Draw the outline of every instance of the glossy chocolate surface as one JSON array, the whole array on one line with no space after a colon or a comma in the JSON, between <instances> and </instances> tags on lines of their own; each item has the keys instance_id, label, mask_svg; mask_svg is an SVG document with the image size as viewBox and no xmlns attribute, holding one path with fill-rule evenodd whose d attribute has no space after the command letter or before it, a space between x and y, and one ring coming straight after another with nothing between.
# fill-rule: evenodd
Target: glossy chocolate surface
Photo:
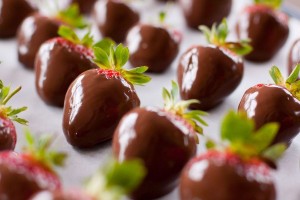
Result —
<instances>
[{"instance_id":1,"label":"glossy chocolate surface","mask_svg":"<svg viewBox=\"0 0 300 200\"><path fill-rule=\"evenodd\" d=\"M114 131L120 120L126 112L140 105L140 101L134 89L133 85L128 82L119 76L111 76L100 73L98 69L93 69L84 72L72 83L67 92L65 100L63 118L63 130L68 141L72 145L76 147L83 148L91 147L104 141L111 139Z\"/></svg>"},{"instance_id":2,"label":"glossy chocolate surface","mask_svg":"<svg viewBox=\"0 0 300 200\"><path fill-rule=\"evenodd\" d=\"M293 97L291 93L286 89L280 86L272 85L258 85L248 89L243 96L239 105L238 110L246 112L249 118L252 118L255 122L257 129L261 127L265 124L269 122L277 122L280 124L280 128L273 142L274 143L284 142L288 144L292 141L293 138L297 135L300 130L300 101Z\"/></svg>"},{"instance_id":3,"label":"glossy chocolate surface","mask_svg":"<svg viewBox=\"0 0 300 200\"><path fill-rule=\"evenodd\" d=\"M35 9L28 1L24 0L0 0L0 38L5 38L14 37L16 34L19 26L26 16L27 16L31 13L34 12Z\"/></svg>"},{"instance_id":4,"label":"glossy chocolate surface","mask_svg":"<svg viewBox=\"0 0 300 200\"><path fill-rule=\"evenodd\" d=\"M244 39L248 38L251 40L250 44L253 48L253 51L249 54L245 56L246 59L251 61L258 62L264 62L270 60L281 48L285 43L289 35L288 18L285 14L279 11L275 11L267 7L259 5L254 6L246 7L238 18L239 20L236 26L237 34L240 39Z\"/></svg>"},{"instance_id":5,"label":"glossy chocolate surface","mask_svg":"<svg viewBox=\"0 0 300 200\"><path fill-rule=\"evenodd\" d=\"M36 13L28 17L23 21L18 31L17 38L18 58L21 63L27 68L32 69L34 68L34 63L36 55L42 43L50 39L58 36L58 31L60 24L59 22L55 20L42 15L38 13Z\"/></svg>"},{"instance_id":6,"label":"glossy chocolate surface","mask_svg":"<svg viewBox=\"0 0 300 200\"><path fill-rule=\"evenodd\" d=\"M288 61L288 74L290 74L293 70L297 64L300 64L300 39L299 39L295 41L292 46L289 52Z\"/></svg>"},{"instance_id":7,"label":"glossy chocolate surface","mask_svg":"<svg viewBox=\"0 0 300 200\"><path fill-rule=\"evenodd\" d=\"M148 173L141 184L132 194L133 199L139 199L143 200L148 199L153 199L165 195L174 189L178 182L178 178L181 171L184 166L191 157L195 155L196 151L196 144L191 130L185 126L185 123L171 114L155 108L136 108L124 116L118 126L114 134L113 143L113 150L114 154L119 161L122 161L137 158L141 159L144 163Z\"/></svg>"},{"instance_id":8,"label":"glossy chocolate surface","mask_svg":"<svg viewBox=\"0 0 300 200\"><path fill-rule=\"evenodd\" d=\"M148 72L160 73L163 72L170 67L171 64L177 55L179 50L179 45L180 39L175 37L174 35L164 28L157 26L144 24L140 24L132 28L128 34L126 42L130 51L131 55L129 60L133 67L145 66L149 66Z\"/></svg>"},{"instance_id":9,"label":"glossy chocolate surface","mask_svg":"<svg viewBox=\"0 0 300 200\"><path fill-rule=\"evenodd\" d=\"M32 197L31 196L30 200L95 200L95 199L90 197L85 194L79 189L69 190L63 191L59 190L53 191L43 191L36 194Z\"/></svg>"},{"instance_id":10,"label":"glossy chocolate surface","mask_svg":"<svg viewBox=\"0 0 300 200\"><path fill-rule=\"evenodd\" d=\"M0 151L7 150L14 150L16 143L16 139L17 139L15 127L13 123L10 119L4 119L0 117Z\"/></svg>"},{"instance_id":11,"label":"glossy chocolate surface","mask_svg":"<svg viewBox=\"0 0 300 200\"><path fill-rule=\"evenodd\" d=\"M205 158L206 155L201 155L191 160L184 169L180 181L180 200L187 200L197 199L206 200L276 200L276 194L272 176L267 165L260 163L243 163L237 158L223 158L220 156L213 158Z\"/></svg>"},{"instance_id":12,"label":"glossy chocolate surface","mask_svg":"<svg viewBox=\"0 0 300 200\"><path fill-rule=\"evenodd\" d=\"M231 10L232 2L232 0L179 0L182 9L188 26L198 30L199 25L205 25L210 27L215 23L219 23L223 20L222 19L228 16Z\"/></svg>"},{"instance_id":13,"label":"glossy chocolate surface","mask_svg":"<svg viewBox=\"0 0 300 200\"><path fill-rule=\"evenodd\" d=\"M182 55L177 71L177 76L180 89L181 98L185 100L190 99L198 99L201 103L192 105L190 108L204 110L208 110L215 107L220 103L237 88L243 76L243 62L241 58L229 51L215 46L196 46L189 49Z\"/></svg>"},{"instance_id":14,"label":"glossy chocolate surface","mask_svg":"<svg viewBox=\"0 0 300 200\"><path fill-rule=\"evenodd\" d=\"M106 0L102 1L95 2L93 18L96 22L99 29L103 37L108 37L112 39L116 42L119 43L124 41L128 32L134 25L138 23L139 19L139 14L131 8L124 3L118 0Z\"/></svg>"},{"instance_id":15,"label":"glossy chocolate surface","mask_svg":"<svg viewBox=\"0 0 300 200\"><path fill-rule=\"evenodd\" d=\"M35 66L35 83L37 91L40 97L48 104L56 106L62 107L64 103L65 95L71 83L83 72L90 69L98 67L92 62L92 51L80 45L76 45L61 38L56 38L51 40L44 43L41 47L36 57Z\"/></svg>"},{"instance_id":16,"label":"glossy chocolate surface","mask_svg":"<svg viewBox=\"0 0 300 200\"><path fill-rule=\"evenodd\" d=\"M94 5L97 0L71 0L71 3L77 3L79 7L81 13L86 14L90 14Z\"/></svg>"}]
</instances>

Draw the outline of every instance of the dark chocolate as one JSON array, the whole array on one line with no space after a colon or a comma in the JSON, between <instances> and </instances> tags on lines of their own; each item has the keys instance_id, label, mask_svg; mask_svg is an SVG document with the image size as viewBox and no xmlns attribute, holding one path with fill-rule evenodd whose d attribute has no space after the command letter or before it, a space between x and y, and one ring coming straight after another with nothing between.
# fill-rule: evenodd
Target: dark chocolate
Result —
<instances>
[{"instance_id":1,"label":"dark chocolate","mask_svg":"<svg viewBox=\"0 0 300 200\"><path fill-rule=\"evenodd\" d=\"M260 84L255 86L248 89L243 96L239 105L238 108L239 111L246 112L247 116L255 121L256 129L258 129L267 123L272 122L276 122L280 124L280 128L272 144L283 142L287 144L291 143L292 139L299 133L300 129L300 101L293 97L291 93L287 89L280 86L274 85L266 85Z\"/></svg>"},{"instance_id":2,"label":"dark chocolate","mask_svg":"<svg viewBox=\"0 0 300 200\"><path fill-rule=\"evenodd\" d=\"M231 10L232 2L232 0L179 0L182 9L188 26L198 30L199 25L205 25L209 27L210 27L215 23L219 23L223 20L222 19L228 16Z\"/></svg>"},{"instance_id":3,"label":"dark chocolate","mask_svg":"<svg viewBox=\"0 0 300 200\"><path fill-rule=\"evenodd\" d=\"M179 50L179 43L180 38L176 38L177 35L174 35L164 28L157 26L145 24L139 24L132 28L128 34L126 42L128 46L131 55L129 60L133 67L145 66L149 66L148 72L161 73L168 69L173 61L177 55Z\"/></svg>"},{"instance_id":4,"label":"dark chocolate","mask_svg":"<svg viewBox=\"0 0 300 200\"><path fill-rule=\"evenodd\" d=\"M146 168L147 174L141 184L132 192L131 196L135 199L139 199L143 200L148 199L152 199L163 196L171 191L177 186L179 175L182 169L189 159L195 155L196 151L196 144L194 138L195 133L185 126L186 122L165 111L154 108L136 108L125 115L119 124L114 134L113 143L113 150L114 154L119 161L129 160L137 158L142 160Z\"/></svg>"},{"instance_id":5,"label":"dark chocolate","mask_svg":"<svg viewBox=\"0 0 300 200\"><path fill-rule=\"evenodd\" d=\"M288 61L288 74L292 74L291 73L296 65L299 64L300 64L300 39L297 39L293 44L289 52Z\"/></svg>"},{"instance_id":6,"label":"dark chocolate","mask_svg":"<svg viewBox=\"0 0 300 200\"><path fill-rule=\"evenodd\" d=\"M250 39L250 44L254 50L244 57L249 61L258 62L264 62L268 61L273 58L285 43L289 35L288 18L285 14L281 12L262 5L254 5L245 8L238 18L239 19L236 28L237 34L239 39Z\"/></svg>"},{"instance_id":7,"label":"dark chocolate","mask_svg":"<svg viewBox=\"0 0 300 200\"><path fill-rule=\"evenodd\" d=\"M197 99L201 102L198 104L194 104L190 107L193 109L208 110L218 105L237 88L241 81L243 76L243 62L241 58L228 50L218 47L210 45L211 46L196 46L189 49L182 55L178 68L177 73L178 82L180 87L180 92L182 99L186 100L191 99Z\"/></svg>"},{"instance_id":8,"label":"dark chocolate","mask_svg":"<svg viewBox=\"0 0 300 200\"><path fill-rule=\"evenodd\" d=\"M106 0L102 1L95 2L93 17L103 37L108 37L112 39L116 42L119 43L124 41L128 32L134 25L138 23L139 19L139 14L131 8L124 3L118 0Z\"/></svg>"},{"instance_id":9,"label":"dark chocolate","mask_svg":"<svg viewBox=\"0 0 300 200\"><path fill-rule=\"evenodd\" d=\"M84 148L91 147L112 138L114 130L125 113L134 108L140 105L140 101L134 89L133 85L120 76L114 75L105 75L99 72L99 69L93 69L84 72L79 76L76 79L70 86L67 92L65 100L63 118L63 130L68 142L75 147Z\"/></svg>"},{"instance_id":10,"label":"dark chocolate","mask_svg":"<svg viewBox=\"0 0 300 200\"><path fill-rule=\"evenodd\" d=\"M92 9L94 5L97 0L71 0L71 3L76 3L79 7L81 13L86 14L91 14L92 10Z\"/></svg>"},{"instance_id":11,"label":"dark chocolate","mask_svg":"<svg viewBox=\"0 0 300 200\"><path fill-rule=\"evenodd\" d=\"M13 123L10 119L3 119L1 116L0 118L0 151L7 150L14 150L16 143L17 136L16 133L15 127Z\"/></svg>"}]
</instances>

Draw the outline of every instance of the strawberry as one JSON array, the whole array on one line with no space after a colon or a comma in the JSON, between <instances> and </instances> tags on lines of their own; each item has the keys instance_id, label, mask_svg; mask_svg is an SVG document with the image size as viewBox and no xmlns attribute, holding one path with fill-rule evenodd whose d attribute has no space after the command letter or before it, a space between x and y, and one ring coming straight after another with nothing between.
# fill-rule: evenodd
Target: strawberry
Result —
<instances>
[{"instance_id":1,"label":"strawberry","mask_svg":"<svg viewBox=\"0 0 300 200\"><path fill-rule=\"evenodd\" d=\"M26 138L28 143L28 146L23 153L17 154L16 152L10 151L1 152L0 155L0 191L2 199L17 200L27 200L35 193L42 190L52 190L59 189L61 185L60 181L56 173L52 170L52 166L57 165L62 165L65 157L65 154L54 152L48 150L51 143L51 139L49 137L41 138L38 142L27 130L26 134Z\"/></svg>"},{"instance_id":2,"label":"strawberry","mask_svg":"<svg viewBox=\"0 0 300 200\"><path fill-rule=\"evenodd\" d=\"M272 174L272 170L264 161L264 159L274 161L283 154L286 148L284 144L279 144L269 147L275 136L278 129L278 124L272 123L264 125L261 129L254 131L255 127L254 122L246 117L245 113L236 113L232 111L225 116L221 126L221 135L222 143L216 144L210 140L207 143L208 151L199 155L191 160L185 167L181 175L180 184L180 199L185 200L191 199L212 200L276 200L276 191Z\"/></svg>"},{"instance_id":3,"label":"strawberry","mask_svg":"<svg viewBox=\"0 0 300 200\"><path fill-rule=\"evenodd\" d=\"M120 163L113 161L107 164L94 175L89 180L85 189L70 189L66 190L46 191L40 192L33 196L30 200L89 200L121 200L124 195L125 195L138 185L145 174L145 170L141 162L137 160L132 160Z\"/></svg>"},{"instance_id":4,"label":"strawberry","mask_svg":"<svg viewBox=\"0 0 300 200\"><path fill-rule=\"evenodd\" d=\"M11 98L21 90L21 87L19 87L12 92L10 94L10 87L4 86L3 82L0 79L0 151L5 150L14 150L16 144L17 138L16 130L13 121L17 122L21 124L26 125L27 121L24 119L18 117L18 114L26 110L27 108L28 107L23 107L15 109L11 107L6 105Z\"/></svg>"},{"instance_id":5,"label":"strawberry","mask_svg":"<svg viewBox=\"0 0 300 200\"><path fill-rule=\"evenodd\" d=\"M19 26L23 20L25 18L30 14L35 11L36 8L27 0L0 0L0 6L1 4L0 11L0 38L5 38L14 37L16 34L17 30Z\"/></svg>"},{"instance_id":6,"label":"strawberry","mask_svg":"<svg viewBox=\"0 0 300 200\"><path fill-rule=\"evenodd\" d=\"M188 26L194 29L198 29L199 25L204 25L210 27L215 23L221 23L222 19L228 16L231 10L232 4L232 0L221 0L223 1L217 0L179 0L180 5L182 9L186 22Z\"/></svg>"},{"instance_id":7,"label":"strawberry","mask_svg":"<svg viewBox=\"0 0 300 200\"><path fill-rule=\"evenodd\" d=\"M292 72L294 68L294 66L295 66L300 63L300 38L296 40L293 44L289 52L288 57L288 73L292 73Z\"/></svg>"},{"instance_id":8,"label":"strawberry","mask_svg":"<svg viewBox=\"0 0 300 200\"><path fill-rule=\"evenodd\" d=\"M140 101L135 91L133 84L142 85L150 81L150 77L142 74L148 69L145 66L129 70L123 69L129 57L129 50L121 44L116 47L113 41L106 38L95 45L94 50L95 58L94 60L99 67L98 69L87 70L77 77L70 86L66 94L64 106L63 119L63 130L68 142L73 146L83 148L91 147L104 141L111 139L114 131L119 121L126 112L140 105Z\"/></svg>"},{"instance_id":9,"label":"strawberry","mask_svg":"<svg viewBox=\"0 0 300 200\"><path fill-rule=\"evenodd\" d=\"M258 0L254 0L255 4L248 6L243 10L238 18L238 23L237 21L236 28L237 36L240 38L246 37L250 39L250 44L253 48L252 52L245 56L245 59L255 62L264 62L269 60L273 58L280 49L285 43L289 35L288 18L285 14L277 9L280 7L282 1Z\"/></svg>"},{"instance_id":10,"label":"strawberry","mask_svg":"<svg viewBox=\"0 0 300 200\"><path fill-rule=\"evenodd\" d=\"M60 11L54 16L49 17L43 15L39 13L35 13L27 17L22 23L18 31L17 38L17 42L18 58L21 63L27 68L32 69L34 68L34 64L35 58L41 44L50 39L59 36L58 31L61 24L76 28L81 28L85 27L85 22L82 16L79 15L78 5L73 5L68 8L64 10Z\"/></svg>"},{"instance_id":11,"label":"strawberry","mask_svg":"<svg viewBox=\"0 0 300 200\"><path fill-rule=\"evenodd\" d=\"M181 56L177 71L177 76L180 87L180 92L182 99L196 99L201 102L198 104L193 104L190 108L195 109L210 110L219 104L238 87L243 77L243 68L244 64L239 55L244 55L250 52L251 48L246 41L236 42L226 42L226 38L229 32L226 20L224 19L222 23L217 28L216 23L210 31L207 27L201 26L200 28L204 33L207 39L212 45L204 46L193 46L190 48Z\"/></svg>"},{"instance_id":12,"label":"strawberry","mask_svg":"<svg viewBox=\"0 0 300 200\"><path fill-rule=\"evenodd\" d=\"M72 3L71 4L77 3L79 7L81 13L86 14L90 14L94 5L97 0L68 0Z\"/></svg>"},{"instance_id":13,"label":"strawberry","mask_svg":"<svg viewBox=\"0 0 300 200\"><path fill-rule=\"evenodd\" d=\"M152 199L160 197L168 193L175 188L180 173L183 167L196 153L196 144L198 141L198 134L202 133L202 128L199 124L207 125L200 117L206 113L199 111L187 111L187 107L192 103L199 102L194 100L176 102L176 97L178 93L178 85L173 81L171 93L163 88L163 97L166 105L162 109L150 107L140 108L136 108L129 112L123 117L114 133L113 142L113 152L116 158L120 161L135 159L139 159L143 161L148 173L141 183L130 195L135 199Z\"/></svg>"},{"instance_id":14,"label":"strawberry","mask_svg":"<svg viewBox=\"0 0 300 200\"><path fill-rule=\"evenodd\" d=\"M300 81L297 80L300 69L300 65L297 65L293 72L290 75L286 81L279 70L275 65L270 71L270 74L276 84L259 84L252 87L247 90L244 94L239 104L238 109L240 111L246 112L248 117L254 120L257 129L261 127L265 124L269 122L275 122L279 123L280 127L279 131L274 140L271 144L275 144L279 142L283 142L287 144L291 143L292 139L297 135L300 129L300 104L299 85Z\"/></svg>"},{"instance_id":15,"label":"strawberry","mask_svg":"<svg viewBox=\"0 0 300 200\"><path fill-rule=\"evenodd\" d=\"M79 75L83 72L89 69L98 67L93 62L93 53L91 47L93 43L93 37L88 32L81 41L72 29L65 26L61 26L58 32L61 37L51 39L42 44L38 53L37 54L35 62L35 78L36 88L39 95L46 103L54 106L63 107L65 95L69 86L75 79Z\"/></svg>"},{"instance_id":16,"label":"strawberry","mask_svg":"<svg viewBox=\"0 0 300 200\"><path fill-rule=\"evenodd\" d=\"M93 18L97 25L99 30L102 34L103 37L108 37L112 39L118 43L124 41L126 37L127 33L130 29L132 27L139 22L139 14L123 2L118 0L102 0L104 1L99 1L95 3L93 14Z\"/></svg>"}]
</instances>

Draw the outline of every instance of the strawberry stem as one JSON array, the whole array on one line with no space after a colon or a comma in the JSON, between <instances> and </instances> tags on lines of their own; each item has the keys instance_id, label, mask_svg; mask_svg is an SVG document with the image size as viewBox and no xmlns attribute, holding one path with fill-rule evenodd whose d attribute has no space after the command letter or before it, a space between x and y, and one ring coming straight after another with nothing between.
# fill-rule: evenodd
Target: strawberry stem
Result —
<instances>
[{"instance_id":1,"label":"strawberry stem","mask_svg":"<svg viewBox=\"0 0 300 200\"><path fill-rule=\"evenodd\" d=\"M79 38L75 31L71 28L67 26L62 26L64 25L60 26L59 31L58 29L58 34L63 38L72 42L72 43L82 45L88 48L91 48L94 43L93 36L91 34L90 29L84 36L82 39Z\"/></svg>"},{"instance_id":2,"label":"strawberry stem","mask_svg":"<svg viewBox=\"0 0 300 200\"><path fill-rule=\"evenodd\" d=\"M5 105L13 96L19 92L22 88L20 85L19 87L15 89L12 93L8 94L8 96L6 96L4 100L3 99L2 104Z\"/></svg>"}]
</instances>

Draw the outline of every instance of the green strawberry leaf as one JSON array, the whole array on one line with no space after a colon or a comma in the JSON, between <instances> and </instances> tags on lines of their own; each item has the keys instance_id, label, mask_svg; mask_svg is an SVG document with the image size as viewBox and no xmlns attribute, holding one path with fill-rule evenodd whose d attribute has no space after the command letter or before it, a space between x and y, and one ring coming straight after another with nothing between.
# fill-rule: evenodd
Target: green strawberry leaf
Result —
<instances>
[{"instance_id":1,"label":"green strawberry leaf","mask_svg":"<svg viewBox=\"0 0 300 200\"><path fill-rule=\"evenodd\" d=\"M63 10L59 12L58 13L56 17L57 18L66 24L72 27L81 29L86 27L87 25L87 24L84 18L80 13L80 12L79 8L77 4L72 4L72 5L64 10Z\"/></svg>"},{"instance_id":2,"label":"green strawberry leaf","mask_svg":"<svg viewBox=\"0 0 300 200\"><path fill-rule=\"evenodd\" d=\"M160 13L159 11L159 20L161 24L162 22L162 25L165 21L167 14L165 11L161 11Z\"/></svg>"},{"instance_id":3,"label":"green strawberry leaf","mask_svg":"<svg viewBox=\"0 0 300 200\"><path fill-rule=\"evenodd\" d=\"M283 0L254 0L255 4L261 4L269 6L275 9L280 8L282 4Z\"/></svg>"},{"instance_id":4,"label":"green strawberry leaf","mask_svg":"<svg viewBox=\"0 0 300 200\"><path fill-rule=\"evenodd\" d=\"M60 26L59 31L58 29L58 34L63 38L75 44L83 45L84 46L88 48L91 48L94 42L93 37L90 32L90 31L81 39L77 36L76 32L71 28L67 26L62 26L64 25Z\"/></svg>"},{"instance_id":5,"label":"green strawberry leaf","mask_svg":"<svg viewBox=\"0 0 300 200\"><path fill-rule=\"evenodd\" d=\"M268 148L264 151L262 153L262 157L274 162L279 159L283 155L287 148L288 147L284 144L278 143L280 144L276 144Z\"/></svg>"}]
</instances>

